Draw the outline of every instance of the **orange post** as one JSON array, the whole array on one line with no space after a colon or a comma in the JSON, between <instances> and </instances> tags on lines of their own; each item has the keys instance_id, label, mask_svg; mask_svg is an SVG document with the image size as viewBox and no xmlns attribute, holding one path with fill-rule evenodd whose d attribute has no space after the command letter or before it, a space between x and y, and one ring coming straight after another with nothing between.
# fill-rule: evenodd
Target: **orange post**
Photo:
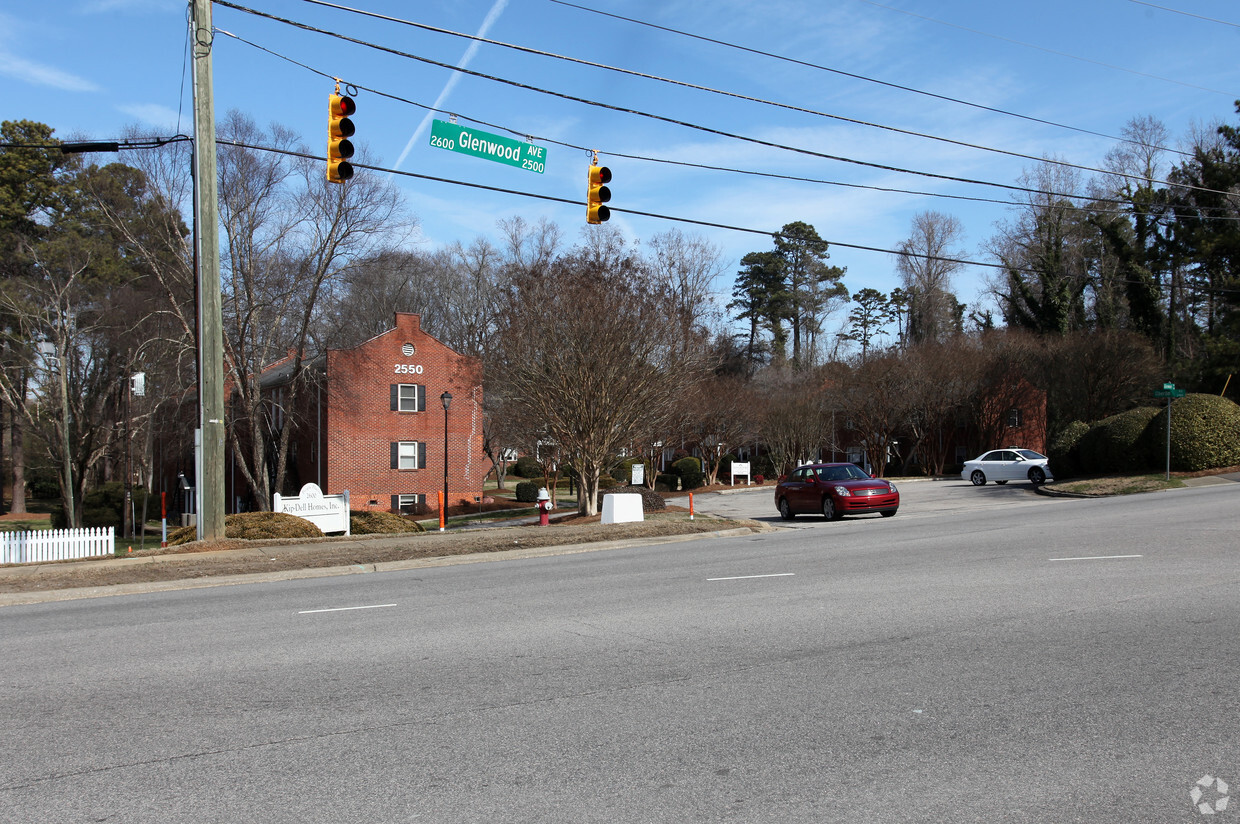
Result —
<instances>
[{"instance_id":1,"label":"orange post","mask_svg":"<svg viewBox=\"0 0 1240 824\"><path fill-rule=\"evenodd\" d=\"M438 492L439 512L439 531L441 532L445 531L445 510L444 506L445 502L443 491Z\"/></svg>"},{"instance_id":2,"label":"orange post","mask_svg":"<svg viewBox=\"0 0 1240 824\"><path fill-rule=\"evenodd\" d=\"M689 496L689 503L690 519L694 521L694 514L693 493L690 492L688 498Z\"/></svg>"}]
</instances>

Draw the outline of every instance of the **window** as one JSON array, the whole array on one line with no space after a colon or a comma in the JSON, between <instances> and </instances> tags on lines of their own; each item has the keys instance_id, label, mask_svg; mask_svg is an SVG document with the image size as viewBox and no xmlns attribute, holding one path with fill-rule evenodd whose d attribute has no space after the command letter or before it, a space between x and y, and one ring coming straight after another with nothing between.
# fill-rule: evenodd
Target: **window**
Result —
<instances>
[{"instance_id":1,"label":"window","mask_svg":"<svg viewBox=\"0 0 1240 824\"><path fill-rule=\"evenodd\" d=\"M397 511L407 514L420 514L425 510L426 504L426 498L425 494L400 494L391 496L391 509Z\"/></svg>"},{"instance_id":2,"label":"window","mask_svg":"<svg viewBox=\"0 0 1240 824\"><path fill-rule=\"evenodd\" d=\"M393 442L390 444L391 450L391 469L407 470L426 469L426 444L422 442Z\"/></svg>"},{"instance_id":3,"label":"window","mask_svg":"<svg viewBox=\"0 0 1240 824\"><path fill-rule=\"evenodd\" d=\"M1007 411L1006 416L1006 425L1010 428L1019 428L1022 424L1021 409L1014 407Z\"/></svg>"},{"instance_id":4,"label":"window","mask_svg":"<svg viewBox=\"0 0 1240 824\"><path fill-rule=\"evenodd\" d=\"M426 390L424 385L408 384L391 384L390 389L390 411L411 412L425 412Z\"/></svg>"}]
</instances>

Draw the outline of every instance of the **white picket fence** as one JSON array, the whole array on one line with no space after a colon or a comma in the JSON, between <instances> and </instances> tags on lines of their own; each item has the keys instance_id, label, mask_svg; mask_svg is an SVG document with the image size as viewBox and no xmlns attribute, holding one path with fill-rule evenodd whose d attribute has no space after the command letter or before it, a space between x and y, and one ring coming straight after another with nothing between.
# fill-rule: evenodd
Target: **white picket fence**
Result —
<instances>
[{"instance_id":1,"label":"white picket fence","mask_svg":"<svg viewBox=\"0 0 1240 824\"><path fill-rule=\"evenodd\" d=\"M114 527L108 527L42 530L0 533L0 563L33 563L114 555Z\"/></svg>"}]
</instances>

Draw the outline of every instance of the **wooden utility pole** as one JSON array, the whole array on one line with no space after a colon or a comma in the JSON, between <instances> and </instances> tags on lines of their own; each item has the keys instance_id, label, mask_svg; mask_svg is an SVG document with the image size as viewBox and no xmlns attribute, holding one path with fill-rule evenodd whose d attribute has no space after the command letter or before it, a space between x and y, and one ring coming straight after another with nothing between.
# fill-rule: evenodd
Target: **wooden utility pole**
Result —
<instances>
[{"instance_id":1,"label":"wooden utility pole","mask_svg":"<svg viewBox=\"0 0 1240 824\"><path fill-rule=\"evenodd\" d=\"M208 540L225 538L224 509L224 442L223 351L218 209L218 190L212 72L213 33L211 0L193 0L191 26L194 66L194 94L195 132L194 151L196 234L198 254L198 299L199 419L201 446L196 458L198 466L198 538Z\"/></svg>"}]
</instances>

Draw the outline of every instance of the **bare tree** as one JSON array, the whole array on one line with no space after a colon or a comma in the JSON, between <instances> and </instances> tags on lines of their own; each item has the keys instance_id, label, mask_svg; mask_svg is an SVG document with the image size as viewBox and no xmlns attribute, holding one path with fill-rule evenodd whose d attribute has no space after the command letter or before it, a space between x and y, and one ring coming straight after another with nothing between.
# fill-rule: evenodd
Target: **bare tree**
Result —
<instances>
[{"instance_id":1,"label":"bare tree","mask_svg":"<svg viewBox=\"0 0 1240 824\"><path fill-rule=\"evenodd\" d=\"M963 266L956 261L964 256L959 246L964 236L963 226L957 218L934 211L918 213L913 219L910 236L900 244L896 267L902 281L903 295L907 302L908 340L912 343L941 340L960 331L958 321L958 302L952 290L952 275Z\"/></svg>"},{"instance_id":2,"label":"bare tree","mask_svg":"<svg viewBox=\"0 0 1240 824\"><path fill-rule=\"evenodd\" d=\"M699 441L706 463L706 485L716 484L722 459L740 446L753 440L754 426L753 413L758 396L747 382L737 377L715 377L703 383L689 397L689 404L700 433Z\"/></svg>"},{"instance_id":3,"label":"bare tree","mask_svg":"<svg viewBox=\"0 0 1240 824\"><path fill-rule=\"evenodd\" d=\"M265 131L236 111L223 122L220 133L227 141L220 153L221 216L225 240L222 265L227 379L232 389L232 403L227 425L228 437L238 459L237 465L259 509L269 508L273 492L283 491L293 421L291 417L307 384L306 355L320 294L357 262L399 241L412 225L403 214L400 196L392 185L373 175L362 174L345 185L328 184L320 162L290 159L283 151L295 148L296 136L276 125ZM263 387L264 369L287 357L287 376L279 393L273 395ZM269 152L245 147L257 144L276 150Z\"/></svg>"},{"instance_id":4,"label":"bare tree","mask_svg":"<svg viewBox=\"0 0 1240 824\"><path fill-rule=\"evenodd\" d=\"M872 473L877 477L883 477L895 437L904 426L908 418L910 403L909 387L910 375L908 363L895 353L886 353L857 363L840 385L842 410L853 423L853 429L860 435Z\"/></svg>"},{"instance_id":5,"label":"bare tree","mask_svg":"<svg viewBox=\"0 0 1240 824\"><path fill-rule=\"evenodd\" d=\"M600 476L649 423L672 415L675 397L702 379L708 372L707 348L696 335L684 336L666 328L666 319L674 315L675 295L652 277L642 261L630 253L616 233L594 230L588 236L594 241L559 259L544 272L514 279L501 316L499 344L490 360L491 377L505 399L505 414L520 422L529 438L540 432L554 444L562 463L567 463L580 481L579 512L595 515ZM651 329L666 330L661 334L650 334Z\"/></svg>"},{"instance_id":6,"label":"bare tree","mask_svg":"<svg viewBox=\"0 0 1240 824\"><path fill-rule=\"evenodd\" d=\"M941 475L948 460L958 416L977 394L983 357L975 341L965 336L957 336L941 343L931 342L908 348L903 355L906 367L907 431L913 440L903 451L905 460L903 472L907 474L914 459L926 474Z\"/></svg>"},{"instance_id":7,"label":"bare tree","mask_svg":"<svg viewBox=\"0 0 1240 824\"><path fill-rule=\"evenodd\" d=\"M834 419L832 413L837 396L834 391L828 391L827 382L820 380L806 381L805 375L786 368L769 368L755 376L753 384L757 400L754 407L755 434L766 447L777 473L786 474L802 461L817 459L822 447L833 447Z\"/></svg>"}]
</instances>

